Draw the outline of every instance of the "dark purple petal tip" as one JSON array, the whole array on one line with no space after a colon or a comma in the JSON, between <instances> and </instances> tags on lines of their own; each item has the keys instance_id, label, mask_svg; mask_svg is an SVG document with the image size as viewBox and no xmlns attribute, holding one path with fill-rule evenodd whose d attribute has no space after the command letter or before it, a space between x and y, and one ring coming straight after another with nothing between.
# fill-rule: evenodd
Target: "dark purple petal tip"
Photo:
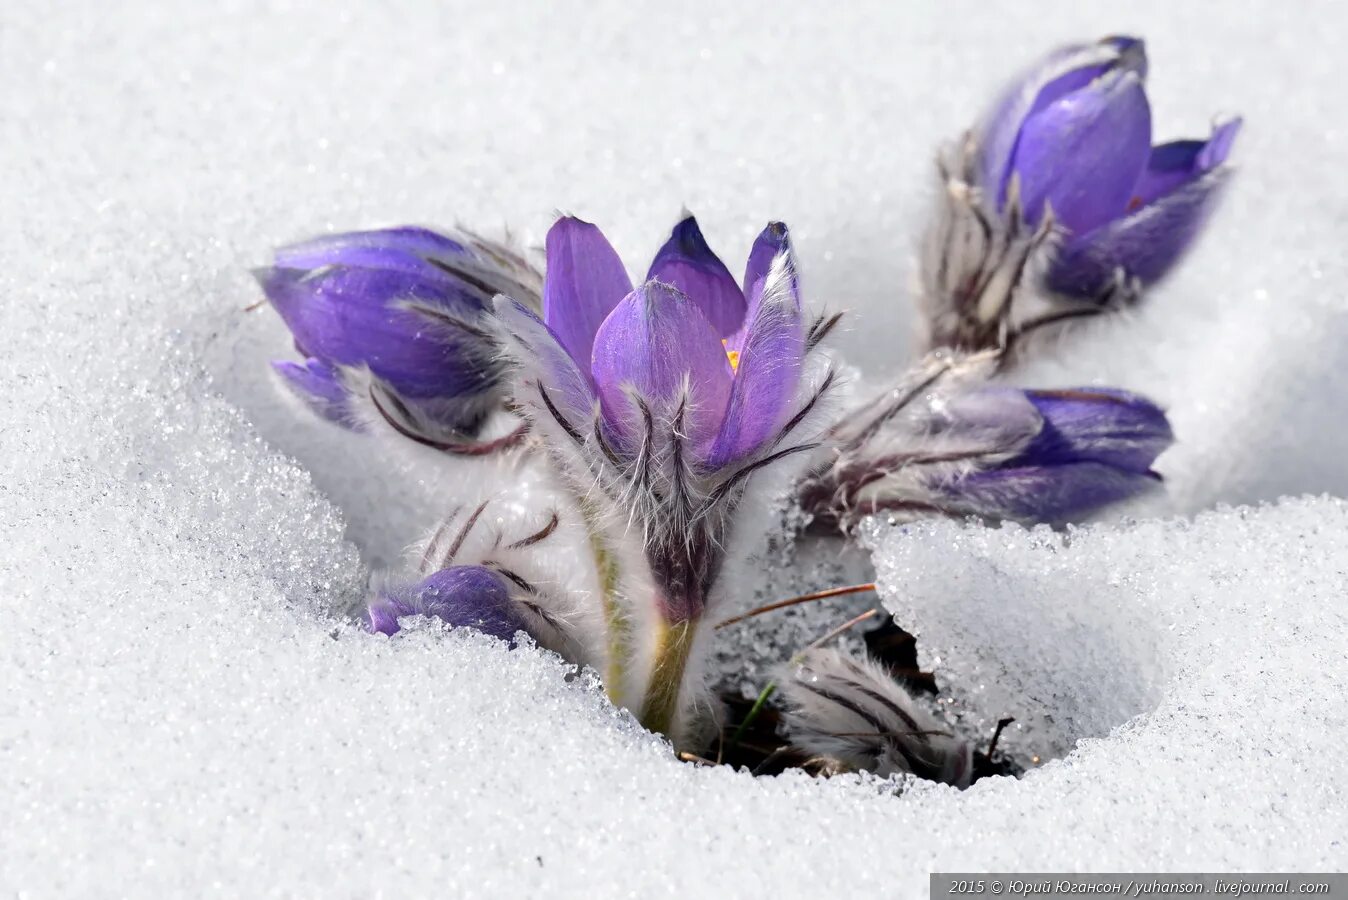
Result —
<instances>
[{"instance_id":1,"label":"dark purple petal tip","mask_svg":"<svg viewBox=\"0 0 1348 900\"><path fill-rule=\"evenodd\" d=\"M723 338L731 335L743 324L746 305L744 295L727 268L707 243L693 215L686 215L673 229L670 237L657 254L647 275L647 281L659 281L673 286L697 303L703 314Z\"/></svg>"},{"instance_id":2,"label":"dark purple petal tip","mask_svg":"<svg viewBox=\"0 0 1348 900\"><path fill-rule=\"evenodd\" d=\"M1083 518L1105 507L1145 493L1156 488L1158 480L1154 475L1127 471L1097 462L1080 462L1052 467L1029 466L1017 468L999 468L973 474L952 485L950 491L959 507L980 515L1056 524Z\"/></svg>"},{"instance_id":3,"label":"dark purple petal tip","mask_svg":"<svg viewBox=\"0 0 1348 900\"><path fill-rule=\"evenodd\" d=\"M471 628L504 641L510 641L518 631L527 630L525 623L514 605L505 582L496 572L481 566L457 566L438 571L416 585L386 591L369 604L364 620L367 630L388 635L396 634L400 629L399 619L404 616L421 615L438 618L450 626Z\"/></svg>"},{"instance_id":4,"label":"dark purple petal tip","mask_svg":"<svg viewBox=\"0 0 1348 900\"><path fill-rule=\"evenodd\" d=\"M1090 299L1105 293L1120 273L1147 287L1167 275L1196 241L1213 210L1231 171L1226 164L1242 123L1238 118L1219 123L1208 141L1177 141L1155 147L1129 207L1129 214L1069 241L1062 247L1046 273L1047 287L1060 294Z\"/></svg>"}]
</instances>

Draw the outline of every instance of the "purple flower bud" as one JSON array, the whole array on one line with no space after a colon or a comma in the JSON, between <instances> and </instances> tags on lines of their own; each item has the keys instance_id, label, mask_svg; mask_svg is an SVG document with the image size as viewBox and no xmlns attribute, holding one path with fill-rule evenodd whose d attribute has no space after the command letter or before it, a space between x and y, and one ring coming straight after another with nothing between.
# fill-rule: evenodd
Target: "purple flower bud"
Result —
<instances>
[{"instance_id":1,"label":"purple flower bud","mask_svg":"<svg viewBox=\"0 0 1348 900\"><path fill-rule=\"evenodd\" d=\"M935 353L894 390L860 410L836 429L837 457L801 485L801 505L822 523L850 528L863 516L880 511L913 518L929 515L977 515L990 518L1055 523L1073 520L1154 487L1161 479L1150 467L1174 439L1165 414L1147 398L1114 389L1027 390L983 384L988 354L954 361Z\"/></svg>"},{"instance_id":2,"label":"purple flower bud","mask_svg":"<svg viewBox=\"0 0 1348 900\"><path fill-rule=\"evenodd\" d=\"M289 327L300 352L311 359L303 373L293 365L277 364L282 376L323 416L351 426L350 404L337 397L337 389L357 382L342 372L364 372L404 420L414 421L437 436L472 434L498 398L502 369L487 323L494 295L505 292L537 305L537 275L511 251L469 235L456 239L425 229L408 227L325 236L276 250L274 265L255 273L267 297Z\"/></svg>"},{"instance_id":3,"label":"purple flower bud","mask_svg":"<svg viewBox=\"0 0 1348 900\"><path fill-rule=\"evenodd\" d=\"M1048 267L1047 281L1057 292L1085 298L1098 298L1119 276L1147 285L1163 276L1197 235L1225 174L1224 165L1239 126L1239 119L1219 125L1209 141L1184 141L1151 147L1151 112L1143 85L1147 69L1144 44L1139 39L1120 37L1055 52L1020 80L978 134L980 188L1003 215L1020 212L1032 226L1050 211L1065 235L1059 255Z\"/></svg>"},{"instance_id":4,"label":"purple flower bud","mask_svg":"<svg viewBox=\"0 0 1348 900\"><path fill-rule=\"evenodd\" d=\"M392 635L400 630L399 619L404 616L421 615L439 618L450 626L472 628L505 641L512 641L516 632L528 630L512 599L504 579L489 568L478 566L454 566L436 572L418 584L386 591L369 604L364 621L369 631Z\"/></svg>"},{"instance_id":5,"label":"purple flower bud","mask_svg":"<svg viewBox=\"0 0 1348 900\"><path fill-rule=\"evenodd\" d=\"M1197 238L1230 172L1227 160L1240 124L1238 119L1218 124L1211 138L1152 146L1151 110L1144 86L1148 66L1142 40L1113 36L1096 43L1057 50L1015 81L984 122L940 160L944 189L938 215L929 229L922 264L922 292L931 348L950 347L967 352L1008 345L1040 327L1136 301L1143 289L1164 276ZM1027 286L1046 289L1050 308L1030 317L1017 301Z\"/></svg>"},{"instance_id":6,"label":"purple flower bud","mask_svg":"<svg viewBox=\"0 0 1348 900\"><path fill-rule=\"evenodd\" d=\"M1161 480L1150 467L1157 457L1173 443L1173 433L1162 410L1146 398L1120 390L1087 388L1051 391L1026 391L994 387L982 390L983 399L1015 405L1022 396L1037 413L1041 425L1034 437L1012 455L994 465L934 485L949 510L995 517L1056 523L1074 519L1147 490Z\"/></svg>"}]
</instances>

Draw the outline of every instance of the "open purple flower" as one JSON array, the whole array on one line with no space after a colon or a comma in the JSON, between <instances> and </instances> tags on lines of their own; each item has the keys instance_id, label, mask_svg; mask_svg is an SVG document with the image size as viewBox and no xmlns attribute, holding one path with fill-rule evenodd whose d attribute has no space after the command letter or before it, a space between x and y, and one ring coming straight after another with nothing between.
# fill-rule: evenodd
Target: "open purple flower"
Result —
<instances>
[{"instance_id":1,"label":"open purple flower","mask_svg":"<svg viewBox=\"0 0 1348 900\"><path fill-rule=\"evenodd\" d=\"M947 195L940 220L931 232L924 276L933 346L946 345L968 350L997 345L1027 323L1013 321L1012 303L1024 279L1032 279L1058 297L1113 306L1136 299L1142 289L1166 275L1199 234L1231 169L1226 163L1240 125L1239 118L1221 122L1208 140L1184 140L1152 146L1151 111L1144 87L1147 63L1142 40L1113 36L1093 44L1068 47L1052 53L1013 84L981 126L973 132L944 170Z\"/></svg>"},{"instance_id":2,"label":"open purple flower","mask_svg":"<svg viewBox=\"0 0 1348 900\"><path fill-rule=\"evenodd\" d=\"M975 515L996 519L1057 523L1074 520L1155 487L1161 479L1150 467L1174 439L1164 412L1144 397L1114 389L1029 390L978 383L980 360L954 361L937 356L918 368L904 385L859 412L836 431L836 458L802 484L801 503L820 523L849 529L863 516L880 512L914 518L932 515Z\"/></svg>"},{"instance_id":3,"label":"open purple flower","mask_svg":"<svg viewBox=\"0 0 1348 900\"><path fill-rule=\"evenodd\" d=\"M516 363L514 396L570 486L591 530L597 569L611 573L605 605L617 626L611 635L608 686L617 701L635 708L648 727L673 735L686 732L692 699L685 687L685 670L700 620L722 593L717 577L733 547L735 515L766 466L814 447L819 428L812 416L832 383L832 374L806 360L831 323L805 323L786 227L773 222L759 236L748 258L742 291L689 215L678 224L635 290L619 258L597 227L569 216L558 221L548 234L543 318L508 297L496 301L508 354Z\"/></svg>"},{"instance_id":4,"label":"open purple flower","mask_svg":"<svg viewBox=\"0 0 1348 900\"><path fill-rule=\"evenodd\" d=\"M466 234L452 237L422 228L406 227L325 236L276 250L274 265L255 273L268 299L289 327L304 363L278 362L273 365L288 387L317 414L350 427L359 428L367 421L384 421L406 436L441 449L477 452L483 446L472 442L487 415L500 405L503 368L487 323L494 295L507 292L538 306L537 274L523 259L503 247Z\"/></svg>"}]
</instances>

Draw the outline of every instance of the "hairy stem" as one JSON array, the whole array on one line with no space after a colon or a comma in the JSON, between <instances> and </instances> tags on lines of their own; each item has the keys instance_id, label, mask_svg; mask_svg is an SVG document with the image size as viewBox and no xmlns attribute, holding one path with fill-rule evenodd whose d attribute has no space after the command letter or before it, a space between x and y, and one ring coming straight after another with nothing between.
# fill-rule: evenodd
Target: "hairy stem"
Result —
<instances>
[{"instance_id":1,"label":"hairy stem","mask_svg":"<svg viewBox=\"0 0 1348 900\"><path fill-rule=\"evenodd\" d=\"M620 574L617 559L600 531L597 512L583 497L578 497L578 504L581 510L598 578L606 633L606 662L604 674L605 691L616 706L625 706L625 688L626 664L631 652L631 631L630 624L620 605L618 594Z\"/></svg>"},{"instance_id":2,"label":"hairy stem","mask_svg":"<svg viewBox=\"0 0 1348 900\"><path fill-rule=\"evenodd\" d=\"M678 715L685 672L698 624L696 618L675 623L662 623L657 638L654 661L646 694L639 717L640 722L649 730L666 735L677 741L677 736L671 733Z\"/></svg>"}]
</instances>

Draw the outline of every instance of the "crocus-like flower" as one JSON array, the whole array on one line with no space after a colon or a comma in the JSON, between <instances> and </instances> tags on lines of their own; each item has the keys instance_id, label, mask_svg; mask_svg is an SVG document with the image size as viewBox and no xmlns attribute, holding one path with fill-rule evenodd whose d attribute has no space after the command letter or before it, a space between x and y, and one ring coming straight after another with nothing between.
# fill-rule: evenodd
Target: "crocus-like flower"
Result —
<instances>
[{"instance_id":1,"label":"crocus-like flower","mask_svg":"<svg viewBox=\"0 0 1348 900\"><path fill-rule=\"evenodd\" d=\"M967 788L975 771L972 747L938 724L930 714L919 707L905 689L873 660L851 658L834 649L811 649L786 667L787 671L778 679L787 707L783 716L786 733L794 746L806 752L839 761L849 767L887 775L903 773Z\"/></svg>"},{"instance_id":2,"label":"crocus-like flower","mask_svg":"<svg viewBox=\"0 0 1348 900\"><path fill-rule=\"evenodd\" d=\"M489 413L501 405L503 366L487 323L494 295L506 292L537 307L539 275L523 258L504 247L465 233L452 237L422 228L404 227L326 236L277 249L273 266L255 272L266 296L290 329L304 361L273 363L287 387L320 416L356 429L381 421L413 440L447 451L477 453L493 447L473 440Z\"/></svg>"},{"instance_id":3,"label":"crocus-like flower","mask_svg":"<svg viewBox=\"0 0 1348 900\"><path fill-rule=\"evenodd\" d=\"M864 515L882 511L901 516L966 515L1052 524L1073 520L1154 487L1160 480L1150 465L1174 440L1165 413L1144 397L1114 389L1027 390L977 383L993 356L960 360L937 353L916 369L904 384L857 413L836 431L835 458L802 484L801 504L821 522L849 529Z\"/></svg>"},{"instance_id":4,"label":"crocus-like flower","mask_svg":"<svg viewBox=\"0 0 1348 900\"><path fill-rule=\"evenodd\" d=\"M608 625L606 686L617 703L632 708L646 725L680 742L698 728L698 624L726 590L718 577L746 537L735 532L738 511L747 499L762 500L758 472L814 446L820 427L815 416L834 379L825 364L816 364L810 353L832 322L805 322L786 228L774 222L760 234L750 253L741 290L689 215L676 228L635 290L618 256L597 227L574 218L561 218L548 233L543 318L509 297L496 301L508 355L517 363L512 395L545 445L587 522Z\"/></svg>"},{"instance_id":5,"label":"crocus-like flower","mask_svg":"<svg viewBox=\"0 0 1348 900\"><path fill-rule=\"evenodd\" d=\"M972 350L1003 344L1029 328L1127 303L1170 270L1199 233L1231 168L1225 164L1241 122L1235 119L1219 123L1208 140L1186 140L1152 146L1151 112L1144 88L1147 61L1141 40L1116 36L1093 44L1065 48L1050 55L1016 82L985 120L941 166L945 190L939 218L929 233L922 277L932 345ZM1035 312L1013 307L1027 281L1046 289L1048 307ZM1063 309L1063 300L1088 302Z\"/></svg>"}]
</instances>

